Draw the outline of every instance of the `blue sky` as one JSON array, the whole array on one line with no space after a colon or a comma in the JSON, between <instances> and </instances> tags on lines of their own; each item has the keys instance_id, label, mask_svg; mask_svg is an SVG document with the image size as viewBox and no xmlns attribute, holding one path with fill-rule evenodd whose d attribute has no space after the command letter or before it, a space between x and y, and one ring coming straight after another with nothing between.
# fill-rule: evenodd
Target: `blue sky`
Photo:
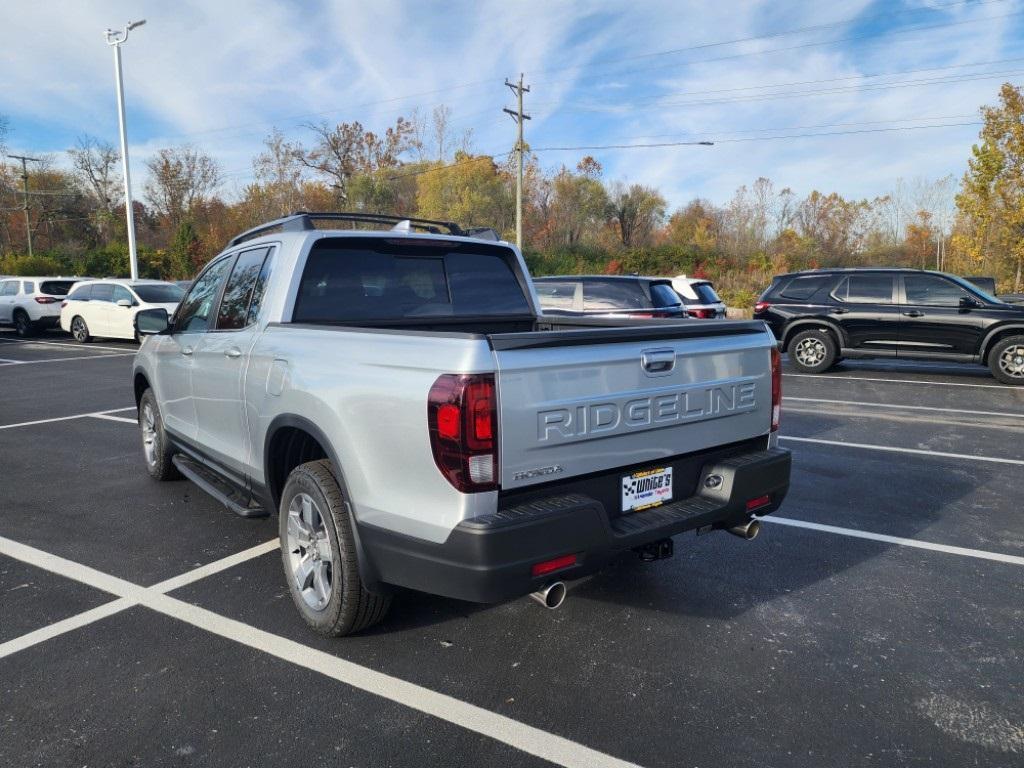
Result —
<instances>
[{"instance_id":1,"label":"blue sky","mask_svg":"<svg viewBox=\"0 0 1024 768\"><path fill-rule=\"evenodd\" d=\"M698 195L724 204L736 188L764 175L802 195L814 188L858 197L885 194L900 179L961 175L977 132L978 106L994 102L1002 81L1024 81L1024 0L775 2L472 2L193 2L37 2L8 4L0 12L0 112L10 120L9 151L59 154L85 133L117 143L112 55L102 30L141 17L148 24L134 32L124 49L131 158L137 189L142 185L145 159L159 147L190 142L218 158L226 174L222 193L231 198L252 178L251 160L274 125L294 139L310 140L305 121L357 121L379 130L416 108L425 114L438 104L450 106L457 129L472 129L474 151L503 153L512 147L515 125L500 109L513 103L503 79L524 72L531 91L526 97L528 143L545 147L711 140L717 145L540 152L540 164L551 169L590 153L604 165L606 176L658 186L675 207Z\"/></svg>"}]
</instances>

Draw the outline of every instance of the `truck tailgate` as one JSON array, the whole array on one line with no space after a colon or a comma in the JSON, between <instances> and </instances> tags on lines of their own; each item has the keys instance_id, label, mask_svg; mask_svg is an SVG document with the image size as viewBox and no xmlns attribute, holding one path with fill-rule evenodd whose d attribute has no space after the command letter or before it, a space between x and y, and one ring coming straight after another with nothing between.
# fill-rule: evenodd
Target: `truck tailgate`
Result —
<instances>
[{"instance_id":1,"label":"truck tailgate","mask_svg":"<svg viewBox=\"0 0 1024 768\"><path fill-rule=\"evenodd\" d=\"M766 434L770 431L771 401L770 351L775 342L762 324L717 322L681 326L651 325L649 334L637 327L507 334L490 339L497 362L501 487L512 489L648 462L654 467L664 458L696 452Z\"/></svg>"}]
</instances>

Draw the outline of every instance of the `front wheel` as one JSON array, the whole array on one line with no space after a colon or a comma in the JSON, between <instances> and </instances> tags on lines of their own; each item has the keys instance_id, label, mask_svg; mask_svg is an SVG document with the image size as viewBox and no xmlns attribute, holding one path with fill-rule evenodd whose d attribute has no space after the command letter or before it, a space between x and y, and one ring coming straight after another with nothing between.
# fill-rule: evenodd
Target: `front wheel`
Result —
<instances>
[{"instance_id":1,"label":"front wheel","mask_svg":"<svg viewBox=\"0 0 1024 768\"><path fill-rule=\"evenodd\" d=\"M1011 385L1024 386L1024 336L1012 336L1001 340L993 347L989 355L989 366L995 378L1003 383Z\"/></svg>"},{"instance_id":2,"label":"front wheel","mask_svg":"<svg viewBox=\"0 0 1024 768\"><path fill-rule=\"evenodd\" d=\"M162 481L181 479L181 474L171 461L173 453L165 432L153 390L147 389L140 400L138 416L142 445L147 471L155 479Z\"/></svg>"},{"instance_id":3,"label":"front wheel","mask_svg":"<svg viewBox=\"0 0 1024 768\"><path fill-rule=\"evenodd\" d=\"M805 331L799 332L791 339L787 349L790 360L799 371L806 373L822 373L836 363L838 355L838 348L831 334L818 328Z\"/></svg>"},{"instance_id":4,"label":"front wheel","mask_svg":"<svg viewBox=\"0 0 1024 768\"><path fill-rule=\"evenodd\" d=\"M351 520L343 494L327 460L304 463L292 471L284 487L279 509L279 530L284 572L294 604L307 624L318 633L327 636L342 636L357 632L379 622L389 609L390 597L372 593L365 589L359 573L357 552Z\"/></svg>"}]
</instances>

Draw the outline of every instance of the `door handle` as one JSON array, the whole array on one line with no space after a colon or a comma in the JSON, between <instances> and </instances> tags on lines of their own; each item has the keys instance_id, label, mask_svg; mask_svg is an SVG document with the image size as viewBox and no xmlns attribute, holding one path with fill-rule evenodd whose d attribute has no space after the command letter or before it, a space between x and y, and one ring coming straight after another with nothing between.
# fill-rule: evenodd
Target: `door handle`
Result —
<instances>
[{"instance_id":1,"label":"door handle","mask_svg":"<svg viewBox=\"0 0 1024 768\"><path fill-rule=\"evenodd\" d=\"M224 350L224 355L229 358L235 359L241 356L241 352L238 348L232 347Z\"/></svg>"},{"instance_id":2,"label":"door handle","mask_svg":"<svg viewBox=\"0 0 1024 768\"><path fill-rule=\"evenodd\" d=\"M195 350L191 347L183 347L181 350L181 354L187 356L191 356Z\"/></svg>"},{"instance_id":3,"label":"door handle","mask_svg":"<svg viewBox=\"0 0 1024 768\"><path fill-rule=\"evenodd\" d=\"M912 311L904 312L903 315L909 317L915 318L924 316L923 312L915 310Z\"/></svg>"},{"instance_id":4,"label":"door handle","mask_svg":"<svg viewBox=\"0 0 1024 768\"><path fill-rule=\"evenodd\" d=\"M844 314L848 312L848 310L844 308L840 308L836 307L838 308L833 308L829 310L830 313L835 314Z\"/></svg>"}]
</instances>

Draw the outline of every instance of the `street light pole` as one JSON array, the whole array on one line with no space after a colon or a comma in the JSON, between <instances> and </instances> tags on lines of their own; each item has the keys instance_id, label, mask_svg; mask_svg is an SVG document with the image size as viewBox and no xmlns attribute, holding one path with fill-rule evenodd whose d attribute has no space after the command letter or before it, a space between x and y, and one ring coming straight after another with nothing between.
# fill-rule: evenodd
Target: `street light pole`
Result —
<instances>
[{"instance_id":1,"label":"street light pole","mask_svg":"<svg viewBox=\"0 0 1024 768\"><path fill-rule=\"evenodd\" d=\"M145 20L129 22L123 31L105 30L106 43L114 48L114 56L122 163L125 192L125 200L131 279L138 280L138 268L135 231L128 152L120 45L127 40L130 31L144 24Z\"/></svg>"}]
</instances>

